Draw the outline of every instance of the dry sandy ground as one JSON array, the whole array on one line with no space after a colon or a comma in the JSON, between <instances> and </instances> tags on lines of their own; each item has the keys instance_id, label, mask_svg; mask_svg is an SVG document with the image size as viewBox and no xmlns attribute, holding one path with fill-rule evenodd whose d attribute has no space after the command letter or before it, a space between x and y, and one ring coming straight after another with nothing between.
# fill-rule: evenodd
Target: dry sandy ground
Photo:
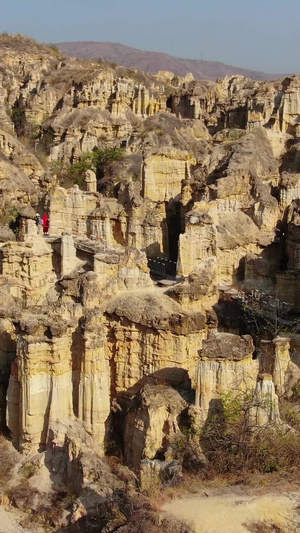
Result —
<instances>
[{"instance_id":1,"label":"dry sandy ground","mask_svg":"<svg viewBox=\"0 0 300 533\"><path fill-rule=\"evenodd\" d=\"M0 533L24 533L25 530L19 525L18 520L14 513L10 511L7 507L1 506L0 507Z\"/></svg>"},{"instance_id":2,"label":"dry sandy ground","mask_svg":"<svg viewBox=\"0 0 300 533\"><path fill-rule=\"evenodd\" d=\"M0 533L45 533L45 530L37 526L33 522L31 529L24 528L20 525L20 521L25 517L15 509L9 506L4 505L0 505Z\"/></svg>"},{"instance_id":3,"label":"dry sandy ground","mask_svg":"<svg viewBox=\"0 0 300 533\"><path fill-rule=\"evenodd\" d=\"M163 511L170 515L187 521L193 525L197 533L250 533L247 524L263 522L281 527L284 532L289 533L300 532L300 510L295 508L300 505L300 492L267 493L263 494L253 491L237 490L236 494L232 492L227 494L215 494L208 492L208 498L202 490L198 495L188 496L164 504Z\"/></svg>"}]
</instances>

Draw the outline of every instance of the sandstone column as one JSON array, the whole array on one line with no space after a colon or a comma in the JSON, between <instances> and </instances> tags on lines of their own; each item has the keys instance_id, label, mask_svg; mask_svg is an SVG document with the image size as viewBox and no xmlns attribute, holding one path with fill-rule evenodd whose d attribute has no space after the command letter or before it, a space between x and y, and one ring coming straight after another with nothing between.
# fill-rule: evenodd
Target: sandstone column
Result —
<instances>
[{"instance_id":1,"label":"sandstone column","mask_svg":"<svg viewBox=\"0 0 300 533\"><path fill-rule=\"evenodd\" d=\"M76 267L76 249L74 245L74 241L72 235L63 235L61 239L61 275L62 277L71 273Z\"/></svg>"},{"instance_id":2,"label":"sandstone column","mask_svg":"<svg viewBox=\"0 0 300 533\"><path fill-rule=\"evenodd\" d=\"M87 170L84 176L86 184L86 190L89 192L97 192L97 181L95 172L94 172L91 170Z\"/></svg>"},{"instance_id":3,"label":"sandstone column","mask_svg":"<svg viewBox=\"0 0 300 533\"><path fill-rule=\"evenodd\" d=\"M95 442L103 449L106 431L106 424L110 411L110 373L108 361L105 358L103 346L93 347L94 341L86 340L85 350L83 356L82 366L80 375L79 398L79 418L83 420L85 429L92 435Z\"/></svg>"},{"instance_id":4,"label":"sandstone column","mask_svg":"<svg viewBox=\"0 0 300 533\"><path fill-rule=\"evenodd\" d=\"M266 426L270 424L274 424L280 422L280 417L278 405L278 397L275 392L274 384L272 380L272 375L265 374L261 375L256 387L252 406L249 412L249 423L251 427L256 428L254 427Z\"/></svg>"},{"instance_id":5,"label":"sandstone column","mask_svg":"<svg viewBox=\"0 0 300 533\"><path fill-rule=\"evenodd\" d=\"M38 233L37 226L35 220L30 219L26 219L26 233L24 237L25 242L26 241L30 240L35 239L42 236L39 234Z\"/></svg>"}]
</instances>

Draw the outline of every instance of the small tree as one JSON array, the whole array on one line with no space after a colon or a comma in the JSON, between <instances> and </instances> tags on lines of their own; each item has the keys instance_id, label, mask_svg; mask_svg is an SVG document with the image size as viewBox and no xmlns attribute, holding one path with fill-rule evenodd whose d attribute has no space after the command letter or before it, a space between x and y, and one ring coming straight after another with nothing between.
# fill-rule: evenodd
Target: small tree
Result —
<instances>
[{"instance_id":1,"label":"small tree","mask_svg":"<svg viewBox=\"0 0 300 533\"><path fill-rule=\"evenodd\" d=\"M51 164L51 169L57 176L60 184L68 188L76 184L82 188L85 186L84 173L88 170L93 170L96 174L98 183L102 180L107 172L110 173L110 167L114 162L122 160L125 154L125 150L122 148L117 148L99 149L97 148L90 152L83 153L80 157L79 160L70 165L64 165L63 163L55 162Z\"/></svg>"}]
</instances>

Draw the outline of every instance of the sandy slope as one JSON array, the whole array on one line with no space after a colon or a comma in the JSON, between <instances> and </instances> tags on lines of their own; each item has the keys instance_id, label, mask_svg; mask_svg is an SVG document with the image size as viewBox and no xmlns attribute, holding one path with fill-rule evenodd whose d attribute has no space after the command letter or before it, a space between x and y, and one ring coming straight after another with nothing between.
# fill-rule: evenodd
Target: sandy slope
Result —
<instances>
[{"instance_id":1,"label":"sandy slope","mask_svg":"<svg viewBox=\"0 0 300 533\"><path fill-rule=\"evenodd\" d=\"M260 522L264 521L269 524L273 524L279 526L287 533L300 532L300 511L296 509L300 502L300 492L291 492L259 494L256 490L244 495L240 490L236 493L220 494L205 496L203 492L197 495L189 496L176 500L170 501L163 506L163 511L175 517L186 520L192 523L198 533L242 533L249 532L247 524Z\"/></svg>"}]
</instances>

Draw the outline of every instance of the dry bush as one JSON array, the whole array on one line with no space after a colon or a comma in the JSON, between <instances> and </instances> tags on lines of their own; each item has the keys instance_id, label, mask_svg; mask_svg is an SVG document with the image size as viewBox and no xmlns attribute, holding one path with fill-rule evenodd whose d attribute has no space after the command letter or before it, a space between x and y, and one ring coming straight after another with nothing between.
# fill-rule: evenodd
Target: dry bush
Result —
<instances>
[{"instance_id":1,"label":"dry bush","mask_svg":"<svg viewBox=\"0 0 300 533\"><path fill-rule=\"evenodd\" d=\"M150 473L152 474L148 476L147 475L143 483L143 494L144 494L152 499L160 499L163 488L164 485L159 472L154 471Z\"/></svg>"},{"instance_id":2,"label":"dry bush","mask_svg":"<svg viewBox=\"0 0 300 533\"><path fill-rule=\"evenodd\" d=\"M29 479L35 475L38 471L38 465L35 464L31 462L27 462L23 464L20 470L20 472L24 479Z\"/></svg>"},{"instance_id":3,"label":"dry bush","mask_svg":"<svg viewBox=\"0 0 300 533\"><path fill-rule=\"evenodd\" d=\"M12 487L7 491L7 495L11 504L15 507L19 509L28 510L36 510L39 506L40 494L38 490L34 488L29 485L27 480L25 480Z\"/></svg>"},{"instance_id":4,"label":"dry bush","mask_svg":"<svg viewBox=\"0 0 300 533\"><path fill-rule=\"evenodd\" d=\"M19 34L11 35L6 32L0 34L0 48L4 48L11 47L15 50L21 52L35 54L41 54L45 55L56 56L61 55L56 47L44 45L29 37Z\"/></svg>"},{"instance_id":5,"label":"dry bush","mask_svg":"<svg viewBox=\"0 0 300 533\"><path fill-rule=\"evenodd\" d=\"M29 529L32 522L51 528L51 532L58 525L65 511L71 509L75 497L73 493L65 491L60 491L49 494L40 492L36 489L30 486L27 480L24 481L13 487L7 492L7 495L11 504L15 507L25 512L27 516L25 516L22 522L22 526Z\"/></svg>"},{"instance_id":6,"label":"dry bush","mask_svg":"<svg viewBox=\"0 0 300 533\"><path fill-rule=\"evenodd\" d=\"M136 487L138 483L137 478L133 471L126 466L122 464L120 458L116 456L111 455L106 457L107 462L110 468L112 474L114 474L117 478L125 483L125 486L131 486Z\"/></svg>"},{"instance_id":7,"label":"dry bush","mask_svg":"<svg viewBox=\"0 0 300 533\"><path fill-rule=\"evenodd\" d=\"M75 524L76 532L85 533L89 533L98 531L104 533L111 533L118 530L123 533L195 533L193 528L186 523L173 519L165 518L161 518L158 511L154 508L149 499L145 495L139 494L130 495L122 490L116 490L111 497L103 498L103 502L98 505L98 513L85 517ZM71 533L75 530L72 526L67 530Z\"/></svg>"},{"instance_id":8,"label":"dry bush","mask_svg":"<svg viewBox=\"0 0 300 533\"><path fill-rule=\"evenodd\" d=\"M264 522L256 522L258 523L247 524L246 526L248 530L252 533L288 533L286 529L284 530L279 526L275 524L268 524Z\"/></svg>"},{"instance_id":9,"label":"dry bush","mask_svg":"<svg viewBox=\"0 0 300 533\"><path fill-rule=\"evenodd\" d=\"M32 514L32 519L43 526L56 527L64 513L65 509L70 509L75 497L73 493L62 491L58 491L52 495L50 499L42 499L37 507Z\"/></svg>"},{"instance_id":10,"label":"dry bush","mask_svg":"<svg viewBox=\"0 0 300 533\"><path fill-rule=\"evenodd\" d=\"M222 401L222 408L220 412L209 417L205 425L200 438L202 448L208 460L207 473L213 475L236 474L245 474L251 472L260 472L264 473L289 471L297 465L300 452L300 433L284 425L265 427L249 426L247 412L251 405L251 399L247 402L227 395Z\"/></svg>"},{"instance_id":11,"label":"dry bush","mask_svg":"<svg viewBox=\"0 0 300 533\"><path fill-rule=\"evenodd\" d=\"M2 436L0 434L0 452L1 456L0 467L0 488L4 486L8 482L10 475L9 477L10 472L15 465L16 464L16 460L19 455L17 451L13 448L12 444L8 441Z\"/></svg>"},{"instance_id":12,"label":"dry bush","mask_svg":"<svg viewBox=\"0 0 300 533\"><path fill-rule=\"evenodd\" d=\"M282 400L280 408L280 414L283 421L284 421L296 430L300 432L300 408L298 394L298 387L297 390L297 396L294 401L294 397L291 401Z\"/></svg>"}]
</instances>

